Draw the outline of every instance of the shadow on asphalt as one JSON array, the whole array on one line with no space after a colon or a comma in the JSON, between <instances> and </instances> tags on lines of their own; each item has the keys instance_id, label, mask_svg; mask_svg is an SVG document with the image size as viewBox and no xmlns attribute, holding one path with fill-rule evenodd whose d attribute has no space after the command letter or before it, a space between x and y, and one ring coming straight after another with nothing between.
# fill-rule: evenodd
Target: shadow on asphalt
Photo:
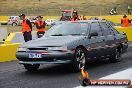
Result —
<instances>
[{"instance_id":1,"label":"shadow on asphalt","mask_svg":"<svg viewBox=\"0 0 132 88\"><path fill-rule=\"evenodd\" d=\"M132 58L131 60L132 54L131 55L132 49L130 49L122 56L122 60L119 62L115 63L111 63L107 60L93 61L87 63L86 68L87 66L86 70L88 71L90 78L97 79L111 74L127 69L131 67L132 67ZM38 71L34 72L29 72L25 70L24 71L23 73L26 75L34 75L49 76L61 76L66 75L64 76L69 75L74 75L76 76L80 74L80 72L73 72L72 70L72 66L71 68L70 64L64 64L60 65L44 65L40 66L40 69Z\"/></svg>"},{"instance_id":2,"label":"shadow on asphalt","mask_svg":"<svg viewBox=\"0 0 132 88\"><path fill-rule=\"evenodd\" d=\"M74 72L71 65L69 64L60 64L58 65L50 65L46 67L44 65L40 66L40 69L39 70L35 72L31 72L25 71L26 74L43 75L61 75L68 74L81 73L79 72ZM113 64L115 63L111 63L107 60L98 61L94 60L96 61L87 62L86 65L86 70L92 70L97 68L98 67L105 67L103 66Z\"/></svg>"}]
</instances>

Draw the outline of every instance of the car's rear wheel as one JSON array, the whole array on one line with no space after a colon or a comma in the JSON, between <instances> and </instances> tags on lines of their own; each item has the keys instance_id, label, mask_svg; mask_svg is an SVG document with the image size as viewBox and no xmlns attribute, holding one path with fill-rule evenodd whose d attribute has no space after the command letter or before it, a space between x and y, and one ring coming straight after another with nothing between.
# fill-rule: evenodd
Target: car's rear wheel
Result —
<instances>
[{"instance_id":1,"label":"car's rear wheel","mask_svg":"<svg viewBox=\"0 0 132 88\"><path fill-rule=\"evenodd\" d=\"M31 72L36 71L39 69L40 64L32 64L34 65L30 64L24 64L24 66L26 70Z\"/></svg>"},{"instance_id":2,"label":"car's rear wheel","mask_svg":"<svg viewBox=\"0 0 132 88\"><path fill-rule=\"evenodd\" d=\"M120 49L116 49L114 53L110 58L110 62L116 62L120 61L121 57L121 53Z\"/></svg>"},{"instance_id":3,"label":"car's rear wheel","mask_svg":"<svg viewBox=\"0 0 132 88\"><path fill-rule=\"evenodd\" d=\"M82 48L77 48L75 51L74 59L73 64L73 70L76 71L80 71L82 68L83 66L85 69L86 57L86 50Z\"/></svg>"}]
</instances>

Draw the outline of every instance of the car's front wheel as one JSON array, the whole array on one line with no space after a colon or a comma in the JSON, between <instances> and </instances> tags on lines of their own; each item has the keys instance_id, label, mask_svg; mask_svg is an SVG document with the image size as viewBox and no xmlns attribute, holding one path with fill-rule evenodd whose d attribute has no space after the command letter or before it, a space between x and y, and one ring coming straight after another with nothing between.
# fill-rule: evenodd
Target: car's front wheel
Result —
<instances>
[{"instance_id":1,"label":"car's front wheel","mask_svg":"<svg viewBox=\"0 0 132 88\"><path fill-rule=\"evenodd\" d=\"M80 71L82 68L83 66L85 69L86 57L86 50L82 48L77 48L75 51L74 59L73 64L74 65L73 68L74 71Z\"/></svg>"},{"instance_id":2,"label":"car's front wheel","mask_svg":"<svg viewBox=\"0 0 132 88\"><path fill-rule=\"evenodd\" d=\"M33 71L37 71L39 68L40 64L32 64L34 65L30 64L24 64L25 69L28 71L32 72Z\"/></svg>"},{"instance_id":3,"label":"car's front wheel","mask_svg":"<svg viewBox=\"0 0 132 88\"><path fill-rule=\"evenodd\" d=\"M13 21L12 26L16 26L18 24L14 22Z\"/></svg>"}]
</instances>

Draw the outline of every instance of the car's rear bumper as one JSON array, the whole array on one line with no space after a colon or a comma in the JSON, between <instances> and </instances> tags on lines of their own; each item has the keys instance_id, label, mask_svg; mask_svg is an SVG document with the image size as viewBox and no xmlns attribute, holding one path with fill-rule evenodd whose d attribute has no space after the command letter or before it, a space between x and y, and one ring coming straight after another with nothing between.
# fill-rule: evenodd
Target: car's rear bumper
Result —
<instances>
[{"instance_id":1,"label":"car's rear bumper","mask_svg":"<svg viewBox=\"0 0 132 88\"><path fill-rule=\"evenodd\" d=\"M39 53L37 52L17 52L16 55L17 59L18 59L20 64L62 64L60 63L64 64L62 63L67 63L71 61L72 61L74 55L74 51L64 52L60 52L54 51L56 52L44 53L46 54L42 53L41 55L43 56L40 58L29 58L29 54L32 53Z\"/></svg>"}]
</instances>

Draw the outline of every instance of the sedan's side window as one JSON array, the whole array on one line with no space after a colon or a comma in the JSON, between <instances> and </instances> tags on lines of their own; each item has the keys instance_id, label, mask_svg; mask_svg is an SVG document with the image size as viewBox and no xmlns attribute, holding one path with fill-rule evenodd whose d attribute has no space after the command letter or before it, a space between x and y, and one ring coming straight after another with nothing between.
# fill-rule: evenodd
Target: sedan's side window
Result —
<instances>
[{"instance_id":1,"label":"sedan's side window","mask_svg":"<svg viewBox=\"0 0 132 88\"><path fill-rule=\"evenodd\" d=\"M115 33L113 34L119 34L119 33L112 25L108 24L107 24L110 29Z\"/></svg>"},{"instance_id":2,"label":"sedan's side window","mask_svg":"<svg viewBox=\"0 0 132 88\"><path fill-rule=\"evenodd\" d=\"M102 26L103 34L103 35L107 36L108 35L114 35L113 31L107 26L105 22L100 22L101 28Z\"/></svg>"},{"instance_id":3,"label":"sedan's side window","mask_svg":"<svg viewBox=\"0 0 132 88\"><path fill-rule=\"evenodd\" d=\"M96 32L98 33L98 36L102 36L102 32L100 26L98 22L93 22L95 23L91 23L91 27L90 34Z\"/></svg>"},{"instance_id":4,"label":"sedan's side window","mask_svg":"<svg viewBox=\"0 0 132 88\"><path fill-rule=\"evenodd\" d=\"M81 29L80 29L82 32L82 34L87 34L88 32L88 24L86 23L81 23L80 25Z\"/></svg>"}]
</instances>

